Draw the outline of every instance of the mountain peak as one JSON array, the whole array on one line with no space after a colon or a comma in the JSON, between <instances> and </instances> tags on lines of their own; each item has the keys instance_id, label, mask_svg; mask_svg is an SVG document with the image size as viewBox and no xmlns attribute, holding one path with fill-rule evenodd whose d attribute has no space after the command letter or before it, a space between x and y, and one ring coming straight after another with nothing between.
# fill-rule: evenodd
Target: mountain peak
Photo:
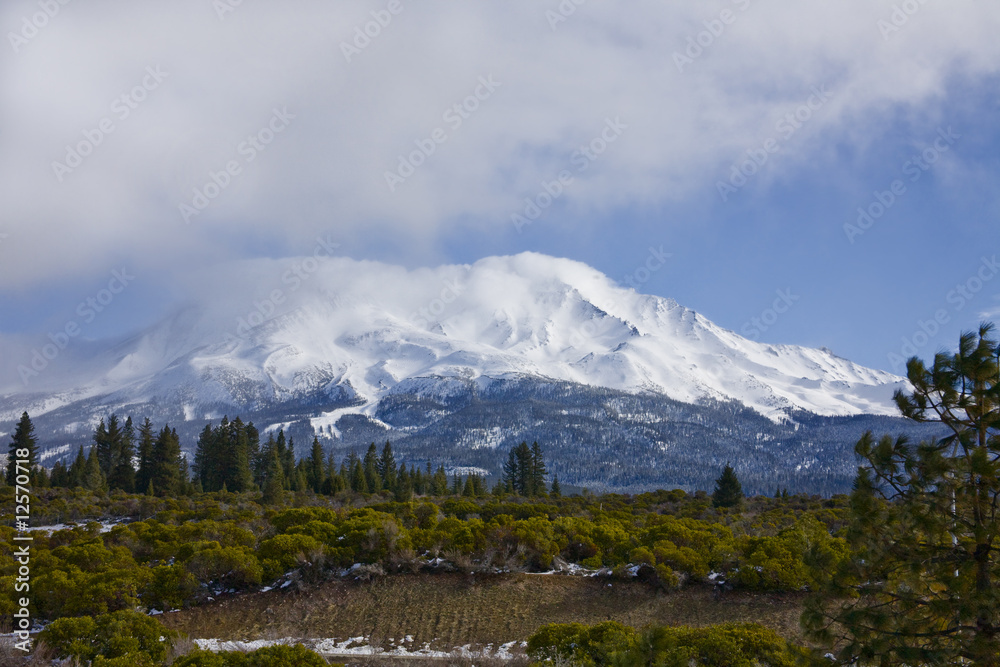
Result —
<instances>
[{"instance_id":1,"label":"mountain peak","mask_svg":"<svg viewBox=\"0 0 1000 667\"><path fill-rule=\"evenodd\" d=\"M72 380L45 402L50 406L87 397L118 395L205 405L272 404L340 387L366 404L375 404L401 382L423 378L537 377L630 392L657 393L678 401L735 400L773 419L783 419L792 411L803 410L821 415L896 414L891 396L903 379L855 365L825 349L767 345L749 341L671 300L621 287L599 271L581 262L527 252L514 255L483 258L473 264L414 269L346 258L245 261L203 272L195 279L201 288L193 304L160 324L104 351L98 369L81 382L79 373L67 373Z\"/></svg>"}]
</instances>

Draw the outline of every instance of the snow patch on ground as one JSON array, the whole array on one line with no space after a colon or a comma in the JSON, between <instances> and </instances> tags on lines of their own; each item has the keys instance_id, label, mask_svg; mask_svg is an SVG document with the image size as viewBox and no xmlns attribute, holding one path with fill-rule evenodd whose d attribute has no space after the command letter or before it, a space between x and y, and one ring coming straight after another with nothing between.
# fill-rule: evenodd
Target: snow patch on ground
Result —
<instances>
[{"instance_id":1,"label":"snow patch on ground","mask_svg":"<svg viewBox=\"0 0 1000 667\"><path fill-rule=\"evenodd\" d=\"M495 647L491 643L484 646L465 645L448 650L431 649L432 642L427 642L418 647L412 635L407 635L403 640L388 639L378 646L372 646L369 637L363 636L344 638L303 639L287 638L275 640L228 641L216 639L194 639L194 643L201 649L215 652L226 651L252 651L274 645L291 645L300 644L324 656L330 657L351 656L372 656L430 658L489 658L505 660L513 659L516 652L522 652L526 646L525 642L511 641Z\"/></svg>"}]
</instances>

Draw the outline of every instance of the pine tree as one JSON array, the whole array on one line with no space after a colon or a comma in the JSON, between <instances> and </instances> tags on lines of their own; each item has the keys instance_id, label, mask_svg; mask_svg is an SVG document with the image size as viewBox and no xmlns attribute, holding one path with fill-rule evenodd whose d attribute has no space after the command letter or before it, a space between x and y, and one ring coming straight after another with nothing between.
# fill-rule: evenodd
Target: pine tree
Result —
<instances>
[{"instance_id":1,"label":"pine tree","mask_svg":"<svg viewBox=\"0 0 1000 667\"><path fill-rule=\"evenodd\" d=\"M512 448L503 467L502 476L503 485L507 493L517 493L521 477L519 467L517 452L517 448Z\"/></svg>"},{"instance_id":2,"label":"pine tree","mask_svg":"<svg viewBox=\"0 0 1000 667\"><path fill-rule=\"evenodd\" d=\"M193 467L195 475L201 483L202 489L207 491L214 490L214 472L213 467L215 459L215 440L216 434L210 422L202 430L197 440Z\"/></svg>"},{"instance_id":3,"label":"pine tree","mask_svg":"<svg viewBox=\"0 0 1000 667\"><path fill-rule=\"evenodd\" d=\"M411 466L410 476L411 478L413 493L417 495L425 495L427 490L427 484L425 476L419 467L415 466Z\"/></svg>"},{"instance_id":4,"label":"pine tree","mask_svg":"<svg viewBox=\"0 0 1000 667\"><path fill-rule=\"evenodd\" d=\"M446 473L443 465L440 465L433 477L432 486L432 493L436 496L443 496L448 494L448 482Z\"/></svg>"},{"instance_id":5,"label":"pine tree","mask_svg":"<svg viewBox=\"0 0 1000 667\"><path fill-rule=\"evenodd\" d=\"M308 466L305 460L303 458L296 467L295 476L292 486L292 489L297 492L303 492L310 489L308 478Z\"/></svg>"},{"instance_id":6,"label":"pine tree","mask_svg":"<svg viewBox=\"0 0 1000 667\"><path fill-rule=\"evenodd\" d=\"M155 440L152 455L152 474L151 481L158 496L173 497L177 495L179 491L180 462L181 454L179 439L175 429L171 430L168 425L165 425Z\"/></svg>"},{"instance_id":7,"label":"pine tree","mask_svg":"<svg viewBox=\"0 0 1000 667\"><path fill-rule=\"evenodd\" d=\"M71 465L68 472L68 486L71 488L77 488L85 485L86 465L86 458L83 452L83 446L81 445L78 450L78 454Z\"/></svg>"},{"instance_id":8,"label":"pine tree","mask_svg":"<svg viewBox=\"0 0 1000 667\"><path fill-rule=\"evenodd\" d=\"M370 445L363 460L363 467L366 484L369 493L378 493L382 488L382 480L378 472L378 455L375 443L373 441Z\"/></svg>"},{"instance_id":9,"label":"pine tree","mask_svg":"<svg viewBox=\"0 0 1000 667\"><path fill-rule=\"evenodd\" d=\"M545 480L547 472L542 451L540 446L537 441L533 443L531 451L531 462L530 485L531 491L529 495L536 496L545 494L546 485Z\"/></svg>"},{"instance_id":10,"label":"pine tree","mask_svg":"<svg viewBox=\"0 0 1000 667\"><path fill-rule=\"evenodd\" d=\"M29 479L29 483L34 484L37 477L36 467L38 463L37 452L37 439L34 434L34 427L26 410L20 418L9 446L5 479L6 483L11 486L16 485L19 474L27 474ZM19 461L21 466L20 473L18 469Z\"/></svg>"},{"instance_id":11,"label":"pine tree","mask_svg":"<svg viewBox=\"0 0 1000 667\"><path fill-rule=\"evenodd\" d=\"M326 469L324 465L324 454L322 446L317 437L314 436L311 451L309 467L309 477L308 482L311 489L316 493L322 492L326 474Z\"/></svg>"},{"instance_id":12,"label":"pine tree","mask_svg":"<svg viewBox=\"0 0 1000 667\"><path fill-rule=\"evenodd\" d=\"M474 475L470 475L466 477L464 485L460 494L464 497L475 497L476 495L475 488L473 480Z\"/></svg>"},{"instance_id":13,"label":"pine tree","mask_svg":"<svg viewBox=\"0 0 1000 667\"><path fill-rule=\"evenodd\" d=\"M282 460L284 471L286 478L286 488L290 488L292 478L295 474L296 459L295 450L294 438L289 437L286 445L285 437L283 429L279 429L278 440L279 452L282 456Z\"/></svg>"},{"instance_id":14,"label":"pine tree","mask_svg":"<svg viewBox=\"0 0 1000 667\"><path fill-rule=\"evenodd\" d=\"M178 480L177 491L178 495L188 496L192 495L195 491L191 481L190 465L186 457L181 454L179 458Z\"/></svg>"},{"instance_id":15,"label":"pine tree","mask_svg":"<svg viewBox=\"0 0 1000 667\"><path fill-rule=\"evenodd\" d=\"M557 498L561 496L561 488L558 480L558 476L554 475L551 485L550 496Z\"/></svg>"},{"instance_id":16,"label":"pine tree","mask_svg":"<svg viewBox=\"0 0 1000 667\"><path fill-rule=\"evenodd\" d=\"M544 479L544 462L540 461L541 453L536 442L535 446L538 450L540 468L536 468L536 459L532 449L525 441L510 450L507 461L503 467L503 478L504 484L508 491L526 497L537 495L541 491L536 489L539 471L543 481Z\"/></svg>"},{"instance_id":17,"label":"pine tree","mask_svg":"<svg viewBox=\"0 0 1000 667\"><path fill-rule=\"evenodd\" d=\"M110 427L108 434L112 441L112 452L111 473L108 480L108 484L111 489L120 489L131 494L135 489L135 471L133 459L135 458L135 434L132 420L130 415L120 432L113 437ZM111 417L117 422L117 417Z\"/></svg>"},{"instance_id":18,"label":"pine tree","mask_svg":"<svg viewBox=\"0 0 1000 667\"><path fill-rule=\"evenodd\" d=\"M96 454L101 471L105 478L110 474L112 454L112 442L109 436L104 418L100 418L99 424L96 428L92 437L93 440L92 451L96 450ZM113 416L115 422L116 432L117 434L117 417Z\"/></svg>"},{"instance_id":19,"label":"pine tree","mask_svg":"<svg viewBox=\"0 0 1000 667\"><path fill-rule=\"evenodd\" d=\"M246 426L238 416L229 426L228 448L225 453L224 482L229 490L237 493L250 491L254 485L253 476L251 468L251 448L249 434Z\"/></svg>"},{"instance_id":20,"label":"pine tree","mask_svg":"<svg viewBox=\"0 0 1000 667\"><path fill-rule=\"evenodd\" d=\"M256 484L257 462L261 456L260 437L259 431L254 425L252 421L246 423L245 428L247 443L247 453L248 463L251 474L251 488Z\"/></svg>"},{"instance_id":21,"label":"pine tree","mask_svg":"<svg viewBox=\"0 0 1000 667\"><path fill-rule=\"evenodd\" d=\"M411 475L406 472L405 466L402 466L396 481L394 492L394 501L403 503L408 502L413 498L413 488Z\"/></svg>"},{"instance_id":22,"label":"pine tree","mask_svg":"<svg viewBox=\"0 0 1000 667\"><path fill-rule=\"evenodd\" d=\"M851 550L831 574L830 558L815 564L816 577L824 584L822 593L810 599L802 621L811 639L832 647L837 664L930 665L1000 665L1000 552L1000 513L1000 344L992 337L994 325L984 323L977 332L962 333L956 353L938 353L930 369L915 356L906 364L912 394L898 390L894 399L903 416L918 422L941 423L944 436L914 445L905 436L876 438L869 432L857 443L856 452L866 464L859 469L851 499L852 520L846 535Z\"/></svg>"},{"instance_id":23,"label":"pine tree","mask_svg":"<svg viewBox=\"0 0 1000 667\"><path fill-rule=\"evenodd\" d=\"M96 493L105 493L108 491L106 480L100 466L99 453L97 447L93 446L90 451L84 472L84 481L83 486L89 490Z\"/></svg>"},{"instance_id":24,"label":"pine tree","mask_svg":"<svg viewBox=\"0 0 1000 667\"><path fill-rule=\"evenodd\" d=\"M387 441L377 462L377 469L382 481L382 486L387 490L393 491L395 487L398 474L397 467L391 443Z\"/></svg>"},{"instance_id":25,"label":"pine tree","mask_svg":"<svg viewBox=\"0 0 1000 667\"><path fill-rule=\"evenodd\" d=\"M271 460L272 453L277 454L277 442L272 432L261 449L258 456L253 466L254 480L258 487L263 489L267 477L267 473ZM281 460L279 455L279 461Z\"/></svg>"},{"instance_id":26,"label":"pine tree","mask_svg":"<svg viewBox=\"0 0 1000 667\"><path fill-rule=\"evenodd\" d=\"M340 478L332 450L328 454L325 462L324 481L321 491L324 495L331 496L343 489L342 482Z\"/></svg>"},{"instance_id":27,"label":"pine tree","mask_svg":"<svg viewBox=\"0 0 1000 667\"><path fill-rule=\"evenodd\" d=\"M263 486L262 503L266 505L272 505L280 503L283 497L285 485L283 464L276 446L270 450L269 461Z\"/></svg>"},{"instance_id":28,"label":"pine tree","mask_svg":"<svg viewBox=\"0 0 1000 667\"><path fill-rule=\"evenodd\" d=\"M135 489L142 492L146 491L152 478L152 462L153 450L155 438L153 425L149 419L145 418L139 430L138 449L138 460L139 464L135 479Z\"/></svg>"},{"instance_id":29,"label":"pine tree","mask_svg":"<svg viewBox=\"0 0 1000 667\"><path fill-rule=\"evenodd\" d=\"M733 468L727 463L721 475L716 481L716 487L712 495L712 501L713 507L720 508L738 508L742 503L744 499L742 488Z\"/></svg>"},{"instance_id":30,"label":"pine tree","mask_svg":"<svg viewBox=\"0 0 1000 667\"><path fill-rule=\"evenodd\" d=\"M353 450L348 456L348 460L350 467L350 483L352 491L365 494L370 492L367 483L365 472L360 459Z\"/></svg>"},{"instance_id":31,"label":"pine tree","mask_svg":"<svg viewBox=\"0 0 1000 667\"><path fill-rule=\"evenodd\" d=\"M53 466L50 481L52 487L62 487L64 488L69 486L69 477L68 472L62 460L58 460Z\"/></svg>"}]
</instances>

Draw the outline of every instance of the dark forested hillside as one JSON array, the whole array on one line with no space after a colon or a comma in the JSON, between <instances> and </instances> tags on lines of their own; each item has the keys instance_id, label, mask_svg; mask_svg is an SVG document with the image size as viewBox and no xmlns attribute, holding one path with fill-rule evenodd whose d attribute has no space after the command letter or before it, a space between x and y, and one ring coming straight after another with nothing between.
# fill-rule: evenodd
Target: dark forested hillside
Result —
<instances>
[{"instance_id":1,"label":"dark forested hillside","mask_svg":"<svg viewBox=\"0 0 1000 667\"><path fill-rule=\"evenodd\" d=\"M373 418L363 414L344 414L333 428L314 428L310 420L336 409L362 407L345 393L303 396L287 402L255 403L249 411L244 405L222 404L211 407L214 420L239 415L265 432L270 425L282 424L303 457L315 435L340 458L353 450L362 455L369 443L391 440L401 461L422 465L427 459L447 467L479 467L496 476L507 450L524 440L544 443L552 472L564 483L597 491L633 492L657 488L710 489L727 461L732 463L748 493L772 493L777 488L828 495L848 491L857 468L853 447L865 430L892 434L906 432L917 440L930 429L899 418L864 416L827 418L799 411L786 423L775 422L735 402L707 402L695 405L674 401L657 394L639 395L569 383L528 378L495 380L484 385L452 379L402 385L379 401ZM60 457L71 457L79 444L91 443L90 423L108 415L108 405L81 401L34 418L43 462L50 467L56 459L45 451L55 449ZM209 419L188 419L180 405L123 403L113 410L138 420L146 416L177 429L182 448L193 458L196 441ZM0 430L13 430L13 424L0 424Z\"/></svg>"}]
</instances>

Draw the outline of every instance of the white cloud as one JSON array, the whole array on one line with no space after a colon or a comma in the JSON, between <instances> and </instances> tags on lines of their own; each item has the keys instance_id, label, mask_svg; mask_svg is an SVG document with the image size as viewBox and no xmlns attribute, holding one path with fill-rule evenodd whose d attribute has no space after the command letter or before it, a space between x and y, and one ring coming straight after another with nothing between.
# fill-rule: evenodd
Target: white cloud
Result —
<instances>
[{"instance_id":1,"label":"white cloud","mask_svg":"<svg viewBox=\"0 0 1000 667\"><path fill-rule=\"evenodd\" d=\"M963 0L924 3L900 30L883 38L877 21L891 19L892 4L855 0L822 0L818 2L586 3L552 31L546 14L557 1L517 0L501 3L411 2L348 64L339 46L389 3L244 3L220 20L206 0L114 2L68 3L15 53L8 36L0 72L0 176L2 252L1 290L92 271L102 273L121 256L141 257L152 269L240 253L219 239L262 236L300 245L332 230L342 241L391 235L430 246L471 219L483 227L510 228L509 214L569 163L574 148L598 135L607 117L621 117L629 129L565 196L569 214L578 220L591 210L710 193L730 162L774 133L775 122L804 101L813 85L826 85L835 95L794 141L784 146L776 173L825 156L817 137L849 142L862 149L880 134L885 113L900 106L932 110L953 78L975 79L995 73L1000 63L1000 5ZM191 225L185 224L177 208L234 159L242 170ZM392 194L383 174L439 127L449 138ZM115 130L60 184L51 165L106 117ZM448 126L441 114L474 92L481 76L491 76L502 84L458 129ZM673 56L727 8L735 19L680 73ZM267 126L275 109L286 109L296 117L252 163L236 147ZM125 119L112 110L112 101L141 83L149 66L169 74ZM4 34L21 31L23 18L40 11L34 2L10 2L0 12Z\"/></svg>"}]
</instances>

